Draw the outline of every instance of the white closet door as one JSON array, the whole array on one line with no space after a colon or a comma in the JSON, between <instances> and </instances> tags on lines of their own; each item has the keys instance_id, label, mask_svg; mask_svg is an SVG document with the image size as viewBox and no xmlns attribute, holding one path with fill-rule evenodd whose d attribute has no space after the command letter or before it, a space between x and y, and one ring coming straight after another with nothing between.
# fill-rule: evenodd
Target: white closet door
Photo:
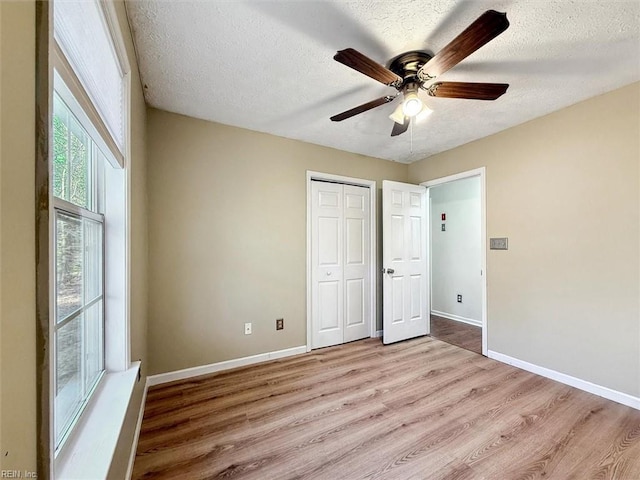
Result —
<instances>
[{"instance_id":1,"label":"white closet door","mask_svg":"<svg viewBox=\"0 0 640 480\"><path fill-rule=\"evenodd\" d=\"M371 335L371 303L370 252L371 248L370 227L370 193L369 188L315 181L311 183L312 193L311 214L312 218L311 239L312 261L311 336L312 348L319 348L365 338Z\"/></svg>"},{"instance_id":2,"label":"white closet door","mask_svg":"<svg viewBox=\"0 0 640 480\"><path fill-rule=\"evenodd\" d=\"M371 315L370 294L371 290L370 271L370 250L371 246L369 218L370 214L369 189L364 187L344 185L343 203L344 207L344 262L344 342L349 342L370 336Z\"/></svg>"},{"instance_id":3,"label":"white closet door","mask_svg":"<svg viewBox=\"0 0 640 480\"><path fill-rule=\"evenodd\" d=\"M312 348L318 348L343 343L344 308L343 277L343 186L339 184L313 181L312 186L312 294Z\"/></svg>"}]
</instances>

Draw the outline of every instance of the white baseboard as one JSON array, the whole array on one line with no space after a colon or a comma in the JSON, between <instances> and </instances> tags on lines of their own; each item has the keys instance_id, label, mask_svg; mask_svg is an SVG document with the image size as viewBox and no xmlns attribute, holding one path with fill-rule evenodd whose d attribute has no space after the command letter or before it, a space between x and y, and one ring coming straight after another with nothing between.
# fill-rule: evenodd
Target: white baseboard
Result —
<instances>
[{"instance_id":1,"label":"white baseboard","mask_svg":"<svg viewBox=\"0 0 640 480\"><path fill-rule=\"evenodd\" d=\"M146 379L139 412L135 430L134 437L132 445L132 450L130 456L126 477L127 480L131 480L132 476L133 470L137 449L138 442L145 409L148 386L148 377Z\"/></svg>"},{"instance_id":2,"label":"white baseboard","mask_svg":"<svg viewBox=\"0 0 640 480\"><path fill-rule=\"evenodd\" d=\"M175 381L226 370L239 367L300 354L308 352L306 345L272 352L268 352L260 354L229 360L206 365L153 375L147 377L147 386L152 386Z\"/></svg>"},{"instance_id":3,"label":"white baseboard","mask_svg":"<svg viewBox=\"0 0 640 480\"><path fill-rule=\"evenodd\" d=\"M562 383L616 402L636 409L640 410L640 398L602 386L559 372L521 360L493 351L489 350L488 353L489 358L502 362Z\"/></svg>"},{"instance_id":4,"label":"white baseboard","mask_svg":"<svg viewBox=\"0 0 640 480\"><path fill-rule=\"evenodd\" d=\"M382 337L383 334L383 330L378 330L374 332L374 334L370 337L373 338L377 338Z\"/></svg>"},{"instance_id":5,"label":"white baseboard","mask_svg":"<svg viewBox=\"0 0 640 480\"><path fill-rule=\"evenodd\" d=\"M469 318L448 313L435 310L431 310L431 314L448 319L468 324L479 327L482 327L482 321Z\"/></svg>"}]
</instances>

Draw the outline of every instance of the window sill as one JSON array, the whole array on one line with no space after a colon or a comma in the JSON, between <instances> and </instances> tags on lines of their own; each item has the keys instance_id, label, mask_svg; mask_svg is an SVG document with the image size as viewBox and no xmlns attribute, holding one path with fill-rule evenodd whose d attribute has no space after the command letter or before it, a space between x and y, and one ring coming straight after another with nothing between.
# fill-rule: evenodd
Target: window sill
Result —
<instances>
[{"instance_id":1,"label":"window sill","mask_svg":"<svg viewBox=\"0 0 640 480\"><path fill-rule=\"evenodd\" d=\"M106 374L85 411L81 420L76 427L74 432L56 459L56 479L106 479L117 443L140 367L140 362L133 362L128 370L120 372Z\"/></svg>"}]
</instances>

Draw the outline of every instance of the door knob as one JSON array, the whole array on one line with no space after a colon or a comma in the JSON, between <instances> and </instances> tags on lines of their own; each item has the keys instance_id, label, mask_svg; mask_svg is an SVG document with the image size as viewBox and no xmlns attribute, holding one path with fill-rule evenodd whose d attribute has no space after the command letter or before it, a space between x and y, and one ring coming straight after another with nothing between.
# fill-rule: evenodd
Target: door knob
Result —
<instances>
[{"instance_id":1,"label":"door knob","mask_svg":"<svg viewBox=\"0 0 640 480\"><path fill-rule=\"evenodd\" d=\"M326 272L326 274L327 276L331 276L333 274L331 273L333 272L330 271Z\"/></svg>"},{"instance_id":2,"label":"door knob","mask_svg":"<svg viewBox=\"0 0 640 480\"><path fill-rule=\"evenodd\" d=\"M391 268L387 268L389 269L383 269L383 273L386 273L391 274L395 273L395 270Z\"/></svg>"}]
</instances>

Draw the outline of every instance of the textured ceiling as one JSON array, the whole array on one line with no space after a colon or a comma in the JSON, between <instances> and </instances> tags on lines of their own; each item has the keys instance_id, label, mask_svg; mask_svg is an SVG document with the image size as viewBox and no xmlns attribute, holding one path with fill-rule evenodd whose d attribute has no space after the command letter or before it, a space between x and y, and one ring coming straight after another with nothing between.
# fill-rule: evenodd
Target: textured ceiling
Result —
<instances>
[{"instance_id":1,"label":"textured ceiling","mask_svg":"<svg viewBox=\"0 0 640 480\"><path fill-rule=\"evenodd\" d=\"M390 0L386 1L162 1L134 0L127 3L148 104L159 109L380 158L409 163L505 129L578 102L640 80L640 1L509 1ZM342 122L331 122L328 117L395 91L331 59L337 50L352 47L382 64L404 51L421 49L436 53L487 9L506 12L511 25L509 29L437 79L444 81L498 82L512 85L504 96L494 102L423 97L435 113L406 133L391 139L392 122L388 117L400 99Z\"/></svg>"}]
</instances>

